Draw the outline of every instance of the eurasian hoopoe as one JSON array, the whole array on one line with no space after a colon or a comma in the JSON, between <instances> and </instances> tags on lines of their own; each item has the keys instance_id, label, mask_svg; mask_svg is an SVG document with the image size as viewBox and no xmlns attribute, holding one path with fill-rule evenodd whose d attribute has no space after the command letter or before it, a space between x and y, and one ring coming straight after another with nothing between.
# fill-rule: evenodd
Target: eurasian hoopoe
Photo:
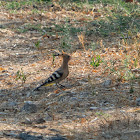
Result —
<instances>
[{"instance_id":1,"label":"eurasian hoopoe","mask_svg":"<svg viewBox=\"0 0 140 140\"><path fill-rule=\"evenodd\" d=\"M64 54L53 55L56 56L62 56L63 60L63 62L60 68L58 69L53 73L52 74L49 78L45 80L45 82L41 84L41 85L34 89L34 91L39 89L40 87L45 86L46 86L52 83L56 83L56 85L60 83L59 82L66 78L68 75L69 74L68 63L71 57L69 55L62 53Z\"/></svg>"}]
</instances>

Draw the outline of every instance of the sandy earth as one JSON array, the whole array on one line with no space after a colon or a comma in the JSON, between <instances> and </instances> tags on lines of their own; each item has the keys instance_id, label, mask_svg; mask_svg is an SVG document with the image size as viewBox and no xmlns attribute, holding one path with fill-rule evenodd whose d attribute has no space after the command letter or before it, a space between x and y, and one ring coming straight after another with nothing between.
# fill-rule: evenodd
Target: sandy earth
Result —
<instances>
[{"instance_id":1,"label":"sandy earth","mask_svg":"<svg viewBox=\"0 0 140 140\"><path fill-rule=\"evenodd\" d=\"M63 89L58 89L55 85L47 87L42 87L40 91L33 92L33 90L37 85L41 83L55 70L61 65L61 59L57 56L53 62L52 54L61 51L60 44L60 40L59 36L42 37L41 33L34 29L31 29L24 33L17 32L17 28L25 28L27 24L34 24L38 22L45 25L52 25L56 17L60 18L59 22L61 23L64 16L63 14L58 12L55 14L48 13L41 16L39 21L39 16L35 15L33 16L24 14L26 13L12 14L1 10L0 15L0 103L0 140L29 139L31 136L34 139L54 139L60 137L60 139L80 140L91 139L97 139L102 140L106 139L119 140L138 140L140 137L140 108L136 104L136 100L140 95L140 90L138 81L134 81L133 85L135 90L134 90L133 94L130 94L130 82L117 83L112 77L102 75L101 65L95 72L90 64L93 52L89 50L84 51L82 47L78 48L81 44L74 40L75 48L71 48L65 52L71 55L72 59L69 64L70 75L61 83L67 87ZM16 81L16 75L18 70L23 71L24 75L26 79L24 84L21 79ZM23 106L27 103L36 105L32 108L32 106L28 111L23 109ZM37 40L41 40L40 48L38 49L34 46ZM28 134L29 136L21 136L22 133ZM36 108L35 112L31 111ZM115 48L111 48L110 52ZM111 82L108 84L108 79ZM65 16L69 15L68 12Z\"/></svg>"}]
</instances>

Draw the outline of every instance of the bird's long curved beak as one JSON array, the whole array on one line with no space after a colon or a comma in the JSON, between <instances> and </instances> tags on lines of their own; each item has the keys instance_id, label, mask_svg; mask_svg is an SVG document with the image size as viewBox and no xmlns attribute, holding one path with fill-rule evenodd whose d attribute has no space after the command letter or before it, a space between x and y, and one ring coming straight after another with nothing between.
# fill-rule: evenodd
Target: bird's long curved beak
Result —
<instances>
[{"instance_id":1,"label":"bird's long curved beak","mask_svg":"<svg viewBox=\"0 0 140 140\"><path fill-rule=\"evenodd\" d=\"M60 56L60 54L53 54L53 56Z\"/></svg>"}]
</instances>

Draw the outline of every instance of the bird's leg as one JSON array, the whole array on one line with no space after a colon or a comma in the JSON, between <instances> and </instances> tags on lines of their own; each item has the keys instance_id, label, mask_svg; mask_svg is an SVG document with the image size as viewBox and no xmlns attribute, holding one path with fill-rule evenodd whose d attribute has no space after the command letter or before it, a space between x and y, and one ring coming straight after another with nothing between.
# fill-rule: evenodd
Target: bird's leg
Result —
<instances>
[{"instance_id":1,"label":"bird's leg","mask_svg":"<svg viewBox=\"0 0 140 140\"><path fill-rule=\"evenodd\" d=\"M59 83L60 87L61 88L65 88L65 86L60 84Z\"/></svg>"},{"instance_id":2,"label":"bird's leg","mask_svg":"<svg viewBox=\"0 0 140 140\"><path fill-rule=\"evenodd\" d=\"M56 86L59 88L65 88L65 86L58 83L56 83Z\"/></svg>"}]
</instances>

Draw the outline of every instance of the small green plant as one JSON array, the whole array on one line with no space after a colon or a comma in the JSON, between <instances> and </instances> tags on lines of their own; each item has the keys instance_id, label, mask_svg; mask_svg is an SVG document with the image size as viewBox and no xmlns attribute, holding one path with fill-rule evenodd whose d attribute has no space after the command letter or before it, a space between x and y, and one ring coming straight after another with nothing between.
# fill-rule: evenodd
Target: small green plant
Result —
<instances>
[{"instance_id":1,"label":"small green plant","mask_svg":"<svg viewBox=\"0 0 140 140\"><path fill-rule=\"evenodd\" d=\"M32 9L32 14L37 14L41 12L37 9Z\"/></svg>"},{"instance_id":2,"label":"small green plant","mask_svg":"<svg viewBox=\"0 0 140 140\"><path fill-rule=\"evenodd\" d=\"M115 68L116 61L115 60L111 60L109 61L110 63L109 67L107 61L105 61L103 62L105 66L104 74L108 69L109 73L110 74L111 74L115 72L116 73L118 73Z\"/></svg>"},{"instance_id":3,"label":"small green plant","mask_svg":"<svg viewBox=\"0 0 140 140\"><path fill-rule=\"evenodd\" d=\"M20 71L19 69L16 74L16 81L21 80L23 85L24 82L25 84L25 82L27 78L27 77L23 71L22 67Z\"/></svg>"},{"instance_id":4,"label":"small green plant","mask_svg":"<svg viewBox=\"0 0 140 140\"><path fill-rule=\"evenodd\" d=\"M36 48L39 49L40 45L40 40L38 40L38 41L34 43Z\"/></svg>"},{"instance_id":5,"label":"small green plant","mask_svg":"<svg viewBox=\"0 0 140 140\"><path fill-rule=\"evenodd\" d=\"M18 28L17 29L18 32L23 33L30 31L36 31L40 33L42 33L43 32L41 28L41 24L24 24L24 25Z\"/></svg>"},{"instance_id":6,"label":"small green plant","mask_svg":"<svg viewBox=\"0 0 140 140\"><path fill-rule=\"evenodd\" d=\"M133 93L134 92L134 88L131 84L130 86L129 93Z\"/></svg>"},{"instance_id":7,"label":"small green plant","mask_svg":"<svg viewBox=\"0 0 140 140\"><path fill-rule=\"evenodd\" d=\"M21 7L21 6L19 2L9 2L11 3L7 3L6 8L9 9L13 10L18 9Z\"/></svg>"},{"instance_id":8,"label":"small green plant","mask_svg":"<svg viewBox=\"0 0 140 140\"><path fill-rule=\"evenodd\" d=\"M94 114L97 116L103 116L105 114L103 112L99 111Z\"/></svg>"},{"instance_id":9,"label":"small green plant","mask_svg":"<svg viewBox=\"0 0 140 140\"><path fill-rule=\"evenodd\" d=\"M53 59L52 64L54 65L55 58L55 54L51 55L53 56Z\"/></svg>"},{"instance_id":10,"label":"small green plant","mask_svg":"<svg viewBox=\"0 0 140 140\"><path fill-rule=\"evenodd\" d=\"M97 44L93 42L90 44L90 46L92 49L92 51L95 51L97 48L98 44Z\"/></svg>"},{"instance_id":11,"label":"small green plant","mask_svg":"<svg viewBox=\"0 0 140 140\"><path fill-rule=\"evenodd\" d=\"M63 30L63 36L60 42L61 47L64 49L67 48L65 49L70 48L71 48L72 36L71 38L70 31L70 25L67 20L66 18L66 23Z\"/></svg>"},{"instance_id":12,"label":"small green plant","mask_svg":"<svg viewBox=\"0 0 140 140\"><path fill-rule=\"evenodd\" d=\"M138 65L138 59L136 57L134 60L134 67L136 68Z\"/></svg>"},{"instance_id":13,"label":"small green plant","mask_svg":"<svg viewBox=\"0 0 140 140\"><path fill-rule=\"evenodd\" d=\"M28 7L34 5L36 3L37 4L41 4L42 3L41 0L31 0L25 1L27 0L22 0L20 1L9 1L0 3L1 5L2 3L2 7L3 6L8 10L18 10L24 8L26 5Z\"/></svg>"},{"instance_id":14,"label":"small green plant","mask_svg":"<svg viewBox=\"0 0 140 140\"><path fill-rule=\"evenodd\" d=\"M70 40L69 38L65 37L64 36L61 40L60 44L63 49L68 48L70 48L71 47Z\"/></svg>"},{"instance_id":15,"label":"small green plant","mask_svg":"<svg viewBox=\"0 0 140 140\"><path fill-rule=\"evenodd\" d=\"M101 62L102 63L104 61L101 60L101 56L99 55L98 55L94 58L93 56L92 61L90 64L91 65L95 68L99 66Z\"/></svg>"}]
</instances>

